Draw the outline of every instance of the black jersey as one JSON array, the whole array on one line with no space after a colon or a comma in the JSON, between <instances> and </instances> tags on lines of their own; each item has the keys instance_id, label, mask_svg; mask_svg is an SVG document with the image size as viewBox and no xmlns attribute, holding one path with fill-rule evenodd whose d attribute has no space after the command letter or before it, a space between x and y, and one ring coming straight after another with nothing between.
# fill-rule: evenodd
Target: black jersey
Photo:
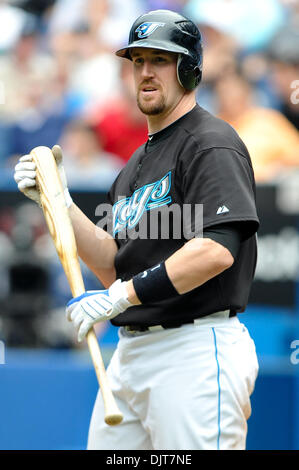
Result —
<instances>
[{"instance_id":1,"label":"black jersey","mask_svg":"<svg viewBox=\"0 0 299 470\"><path fill-rule=\"evenodd\" d=\"M163 301L131 307L113 319L112 323L117 326L130 325L150 326L160 324L183 323L215 312L229 309L236 312L242 312L246 307L255 270L257 250L255 234L259 225L255 200L255 184L251 161L246 147L232 127L222 120L215 117L197 104L192 110L163 130L157 133L134 153L115 181L109 193L109 197L114 212L113 233L119 248L115 260L116 276L124 281L129 280L135 275L165 260L186 243L187 239L183 232L180 237L173 233L171 225L168 239L157 230L154 237L130 236L130 231L138 232L137 228L156 211L160 211L163 219L163 209L175 204L182 208L186 204L192 207L201 203L203 208L203 229L221 224L234 223L241 227L242 239L239 251L231 267L192 291ZM194 228L194 220L191 216L191 233ZM157 223L161 224L161 217Z\"/></svg>"}]
</instances>

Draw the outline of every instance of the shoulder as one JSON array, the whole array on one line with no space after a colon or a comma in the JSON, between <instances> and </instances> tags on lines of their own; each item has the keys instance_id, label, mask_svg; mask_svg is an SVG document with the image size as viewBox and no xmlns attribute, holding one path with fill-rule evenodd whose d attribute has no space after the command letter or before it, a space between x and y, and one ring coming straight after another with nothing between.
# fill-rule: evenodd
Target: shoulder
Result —
<instances>
[{"instance_id":1,"label":"shoulder","mask_svg":"<svg viewBox=\"0 0 299 470\"><path fill-rule=\"evenodd\" d=\"M233 127L225 121L213 115L199 106L197 106L193 115L189 122L184 121L181 131L185 133L186 137L184 140L181 133L182 148L177 165L178 172L183 178L196 175L204 179L208 177L211 173L217 175L218 179L247 175L248 180L254 185L254 176L251 159L248 150L240 137Z\"/></svg>"},{"instance_id":2,"label":"shoulder","mask_svg":"<svg viewBox=\"0 0 299 470\"><path fill-rule=\"evenodd\" d=\"M196 149L196 153L206 151L211 149L224 148L235 150L244 156L248 157L248 151L244 143L234 128L224 120L215 116L203 108L197 105L196 107L187 119L183 122L182 130L193 144L194 150Z\"/></svg>"}]
</instances>

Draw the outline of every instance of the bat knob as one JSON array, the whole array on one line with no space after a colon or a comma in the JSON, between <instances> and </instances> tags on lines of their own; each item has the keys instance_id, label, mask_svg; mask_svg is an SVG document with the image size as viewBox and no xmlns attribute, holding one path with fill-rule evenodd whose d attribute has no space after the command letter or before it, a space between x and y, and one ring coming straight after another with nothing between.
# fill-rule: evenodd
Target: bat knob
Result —
<instances>
[{"instance_id":1,"label":"bat knob","mask_svg":"<svg viewBox=\"0 0 299 470\"><path fill-rule=\"evenodd\" d=\"M105 416L105 423L111 426L117 425L121 423L123 419L123 415L120 413L117 413L113 414Z\"/></svg>"}]
</instances>

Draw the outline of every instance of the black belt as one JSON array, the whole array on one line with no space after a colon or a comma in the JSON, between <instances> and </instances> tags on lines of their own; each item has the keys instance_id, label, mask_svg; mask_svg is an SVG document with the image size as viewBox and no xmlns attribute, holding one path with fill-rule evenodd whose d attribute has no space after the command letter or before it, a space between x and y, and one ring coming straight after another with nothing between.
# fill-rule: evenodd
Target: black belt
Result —
<instances>
[{"instance_id":1,"label":"black belt","mask_svg":"<svg viewBox=\"0 0 299 470\"><path fill-rule=\"evenodd\" d=\"M158 325L145 326L137 325L127 325L122 327L127 331L132 332L134 331L137 332L142 332L159 330L163 329L178 328L186 324L194 324L195 321L198 320L205 318L205 319L209 317L209 315L206 315L206 316L188 321L182 322L172 322L162 323ZM236 311L231 310L229 313L228 318L230 318L236 316ZM222 312L217 312L220 313Z\"/></svg>"},{"instance_id":2,"label":"black belt","mask_svg":"<svg viewBox=\"0 0 299 470\"><path fill-rule=\"evenodd\" d=\"M194 323L194 320L193 320L188 322L177 324L166 324L154 325L150 326L128 325L124 326L125 330L128 331L133 331L140 332L151 331L155 330L162 329L179 328L185 324L189 324Z\"/></svg>"}]
</instances>

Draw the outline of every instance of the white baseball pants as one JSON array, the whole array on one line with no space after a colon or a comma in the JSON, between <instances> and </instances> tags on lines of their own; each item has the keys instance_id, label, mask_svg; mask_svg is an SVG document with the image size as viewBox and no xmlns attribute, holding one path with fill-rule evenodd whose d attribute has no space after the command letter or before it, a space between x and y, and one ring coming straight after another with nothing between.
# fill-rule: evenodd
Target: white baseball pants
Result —
<instances>
[{"instance_id":1,"label":"white baseball pants","mask_svg":"<svg viewBox=\"0 0 299 470\"><path fill-rule=\"evenodd\" d=\"M131 333L119 328L119 342L107 371L112 390L117 403L124 416L123 422L116 426L105 425L102 396L100 390L97 396L90 425L87 449L118 450L214 450L246 449L247 421L251 413L250 396L253 390L258 371L258 363L254 344L245 326L235 317L229 318L223 313L217 313L206 318L197 320L195 324L188 324L178 328L138 333Z\"/></svg>"}]
</instances>

